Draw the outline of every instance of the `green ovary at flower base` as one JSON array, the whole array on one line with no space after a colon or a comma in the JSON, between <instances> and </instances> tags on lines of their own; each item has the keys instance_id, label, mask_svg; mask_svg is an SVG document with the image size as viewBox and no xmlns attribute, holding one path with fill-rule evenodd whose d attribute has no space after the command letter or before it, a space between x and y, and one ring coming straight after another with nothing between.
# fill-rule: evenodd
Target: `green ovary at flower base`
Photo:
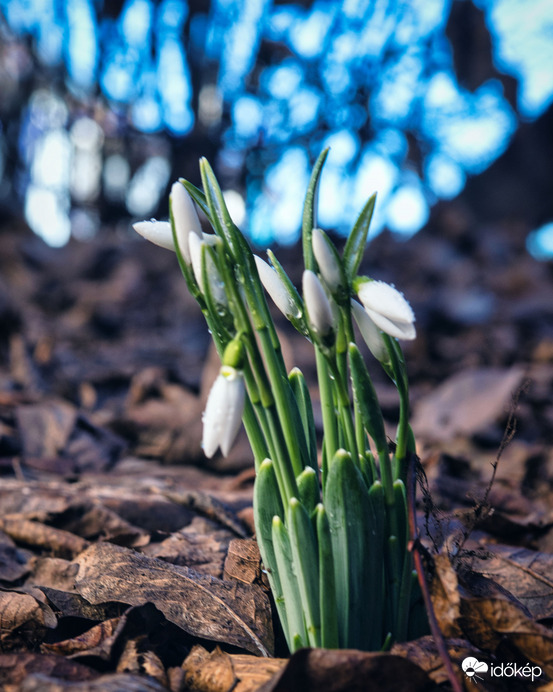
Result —
<instances>
[{"instance_id":1,"label":"green ovary at flower base","mask_svg":"<svg viewBox=\"0 0 553 692\"><path fill-rule=\"evenodd\" d=\"M375 650L426 632L426 621L407 546L409 539L405 485L408 456L415 449L408 421L409 401L405 364L398 340L415 338L414 314L404 296L392 286L357 275L375 202L374 195L363 208L340 256L329 237L317 227L314 201L327 151L318 158L306 195L302 227L305 270L300 294L270 250L271 265L253 254L244 237L232 221L212 169L204 158L200 162L203 191L183 179L171 187L171 222L139 222L134 229L152 242L174 251L190 291L200 305L223 365L210 393L204 415L203 449L211 457L219 447L226 456L243 420L255 460L254 512L257 540L290 651L306 646ZM319 463L313 411L308 386L297 367L287 374L277 334L266 300L265 290L288 320L313 343L324 431ZM379 403L367 366L355 342L354 319L376 360L398 388L400 412L394 453L390 450ZM207 235L201 231L195 205L204 212L215 233Z\"/></svg>"}]
</instances>

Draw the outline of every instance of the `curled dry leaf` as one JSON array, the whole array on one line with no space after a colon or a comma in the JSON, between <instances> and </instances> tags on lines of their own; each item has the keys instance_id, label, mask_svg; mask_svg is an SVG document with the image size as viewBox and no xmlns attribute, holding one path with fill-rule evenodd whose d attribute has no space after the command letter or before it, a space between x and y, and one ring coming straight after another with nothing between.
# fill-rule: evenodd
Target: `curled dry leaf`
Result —
<instances>
[{"instance_id":1,"label":"curled dry leaf","mask_svg":"<svg viewBox=\"0 0 553 692\"><path fill-rule=\"evenodd\" d=\"M71 656L94 649L98 649L102 644L107 651L105 645L107 641L111 649L111 641L121 618L113 618L101 622L75 637L50 644L43 644L42 649L44 652L61 655Z\"/></svg>"},{"instance_id":2,"label":"curled dry leaf","mask_svg":"<svg viewBox=\"0 0 553 692\"><path fill-rule=\"evenodd\" d=\"M0 591L0 648L2 652L12 651L26 645L32 645L42 639L47 628L55 625L55 618L49 617L46 611L47 606L41 603L30 594L11 591Z\"/></svg>"},{"instance_id":3,"label":"curled dry leaf","mask_svg":"<svg viewBox=\"0 0 553 692\"><path fill-rule=\"evenodd\" d=\"M71 562L60 558L42 557L40 558L33 558L30 562L31 573L26 581L26 585L35 585L41 588L44 587L65 591L72 591L74 583L74 579L78 570L77 566Z\"/></svg>"},{"instance_id":4,"label":"curled dry leaf","mask_svg":"<svg viewBox=\"0 0 553 692\"><path fill-rule=\"evenodd\" d=\"M547 676L553 677L553 632L548 628L532 620L527 610L508 592L492 582L481 577L470 584L472 594L462 594L459 624L469 640L482 649L494 651L505 641L519 651L522 657L529 662L539 665Z\"/></svg>"},{"instance_id":5,"label":"curled dry leaf","mask_svg":"<svg viewBox=\"0 0 553 692\"><path fill-rule=\"evenodd\" d=\"M128 673L140 675L145 675L158 681L164 688L168 688L168 680L164 665L156 653L144 647L144 637L139 637L127 641L118 663L117 668L117 673Z\"/></svg>"},{"instance_id":6,"label":"curled dry leaf","mask_svg":"<svg viewBox=\"0 0 553 692\"><path fill-rule=\"evenodd\" d=\"M437 685L447 684L449 680L448 675L434 639L430 634L411 641L396 644L391 648L391 653L404 657L424 670ZM452 662L454 670L460 671L462 662L465 658L471 656L487 662L489 661L488 657L483 655L482 651L463 639L445 639L447 653ZM499 685L496 689L500 690L503 683L499 680Z\"/></svg>"},{"instance_id":7,"label":"curled dry leaf","mask_svg":"<svg viewBox=\"0 0 553 692\"><path fill-rule=\"evenodd\" d=\"M446 555L440 555L436 561L436 577L439 581L432 591L438 595L435 604L435 611L441 631L448 632L460 631L472 644L485 651L496 652L502 644L508 644L519 651L524 659L540 666L547 676L553 675L553 634L551 630L533 620L528 610L505 588L491 580L466 568L461 569L460 586L456 574ZM443 604L443 593L449 593L456 602L452 609ZM458 600L454 593L460 594Z\"/></svg>"},{"instance_id":8,"label":"curled dry leaf","mask_svg":"<svg viewBox=\"0 0 553 692\"><path fill-rule=\"evenodd\" d=\"M234 533L217 523L203 517L196 517L189 525L176 532L160 543L152 543L142 551L149 556L158 558L170 563L189 567L203 574L221 578L223 574L223 567L225 556Z\"/></svg>"},{"instance_id":9,"label":"curled dry leaf","mask_svg":"<svg viewBox=\"0 0 553 692\"><path fill-rule=\"evenodd\" d=\"M521 548L502 545L493 545L485 557L472 556L471 561L472 569L495 581L514 595L530 612L535 619L553 618L553 555Z\"/></svg>"},{"instance_id":10,"label":"curled dry leaf","mask_svg":"<svg viewBox=\"0 0 553 692\"><path fill-rule=\"evenodd\" d=\"M43 678L48 677L56 679L60 684L64 681L70 682L75 681L83 684L98 677L98 673L79 663L58 656L47 654L48 655L27 652L0 655L0 689L7 691L11 689L15 692L20 690L23 681L27 682L31 678L35 676ZM43 685L42 692L48 689Z\"/></svg>"},{"instance_id":11,"label":"curled dry leaf","mask_svg":"<svg viewBox=\"0 0 553 692\"><path fill-rule=\"evenodd\" d=\"M210 640L226 642L260 655L270 655L273 648L272 618L268 598L260 588L203 576L185 567L174 566L111 544L95 544L82 553L74 562L80 566L75 585L78 592L92 604L113 601L136 605L151 602L163 613L168 620L190 634Z\"/></svg>"},{"instance_id":12,"label":"curled dry leaf","mask_svg":"<svg viewBox=\"0 0 553 692\"><path fill-rule=\"evenodd\" d=\"M182 665L185 688L199 692L227 692L234 690L238 681L229 655L217 647L211 654L201 646L195 646L187 657Z\"/></svg>"},{"instance_id":13,"label":"curled dry leaf","mask_svg":"<svg viewBox=\"0 0 553 692\"><path fill-rule=\"evenodd\" d=\"M11 538L0 531L0 580L3 584L17 581L21 579L30 571L30 566L28 562L30 555L28 552L17 548Z\"/></svg>"},{"instance_id":14,"label":"curled dry leaf","mask_svg":"<svg viewBox=\"0 0 553 692\"><path fill-rule=\"evenodd\" d=\"M421 668L405 658L385 653L368 653L351 650L301 649L292 656L284 667L269 681L260 688L258 692L335 692L367 692L368 689L381 690L388 692L429 692L435 688L434 684ZM366 684L370 679L370 688Z\"/></svg>"},{"instance_id":15,"label":"curled dry leaf","mask_svg":"<svg viewBox=\"0 0 553 692\"><path fill-rule=\"evenodd\" d=\"M0 529L10 536L15 542L47 550L55 556L63 558L71 558L78 554L89 545L88 541L67 531L50 527L43 523L8 517L0 520Z\"/></svg>"},{"instance_id":16,"label":"curled dry leaf","mask_svg":"<svg viewBox=\"0 0 553 692\"><path fill-rule=\"evenodd\" d=\"M412 426L417 437L435 440L448 440L457 435L470 435L481 430L496 420L504 413L510 397L522 380L523 370L519 366L510 369L492 368L483 368L463 371L451 377L420 401L415 409Z\"/></svg>"},{"instance_id":17,"label":"curled dry leaf","mask_svg":"<svg viewBox=\"0 0 553 692\"><path fill-rule=\"evenodd\" d=\"M263 575L261 567L261 558L257 542L253 539L234 539L230 542L224 565L224 574L225 578L231 578L241 582L249 584L256 583L262 583Z\"/></svg>"},{"instance_id":18,"label":"curled dry leaf","mask_svg":"<svg viewBox=\"0 0 553 692\"><path fill-rule=\"evenodd\" d=\"M209 652L203 647L195 645L181 666L183 682L187 688L196 692L249 692L255 692L287 664L286 659L260 659L251 655L229 654L222 651L217 646L213 652Z\"/></svg>"},{"instance_id":19,"label":"curled dry leaf","mask_svg":"<svg viewBox=\"0 0 553 692\"><path fill-rule=\"evenodd\" d=\"M142 676L126 674L115 674L111 675L105 675L89 682L67 684L56 679L38 675L34 675L25 680L24 687L19 692L136 692L167 692L167 688L154 679Z\"/></svg>"},{"instance_id":20,"label":"curled dry leaf","mask_svg":"<svg viewBox=\"0 0 553 692\"><path fill-rule=\"evenodd\" d=\"M431 586L431 596L435 614L444 637L457 637L462 635L461 631L458 625L460 602L460 597L457 576L450 563L447 555L436 555L434 558L434 573Z\"/></svg>"}]
</instances>

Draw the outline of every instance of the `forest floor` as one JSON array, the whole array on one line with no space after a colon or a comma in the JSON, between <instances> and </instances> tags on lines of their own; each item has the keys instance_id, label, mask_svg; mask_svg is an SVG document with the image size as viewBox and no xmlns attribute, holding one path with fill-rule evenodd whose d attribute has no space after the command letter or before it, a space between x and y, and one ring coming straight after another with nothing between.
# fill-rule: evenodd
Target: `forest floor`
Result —
<instances>
[{"instance_id":1,"label":"forest floor","mask_svg":"<svg viewBox=\"0 0 553 692\"><path fill-rule=\"evenodd\" d=\"M205 459L200 448L201 412L218 367L200 311L186 291L173 254L133 238L112 236L53 250L28 232L4 230L0 237L0 685L4 691L90 690L263 692L451 689L444 662L432 637L395 645L389 653L301 651L289 660L276 627L252 535L252 455L242 434L228 458ZM441 215L434 227L402 243L385 233L368 246L365 269L371 276L393 282L410 300L417 314L418 339L405 347L412 388L413 424L429 493L419 491L421 540L426 547L434 608L460 689L553 690L553 376L553 267L528 256L519 228L478 226L463 209ZM286 360L314 377L310 344L280 322ZM395 391L374 363L375 381L392 439L398 407ZM299 279L298 249L276 249L276 254L295 280ZM471 656L489 667L478 681L463 674L460 663Z\"/></svg>"}]
</instances>

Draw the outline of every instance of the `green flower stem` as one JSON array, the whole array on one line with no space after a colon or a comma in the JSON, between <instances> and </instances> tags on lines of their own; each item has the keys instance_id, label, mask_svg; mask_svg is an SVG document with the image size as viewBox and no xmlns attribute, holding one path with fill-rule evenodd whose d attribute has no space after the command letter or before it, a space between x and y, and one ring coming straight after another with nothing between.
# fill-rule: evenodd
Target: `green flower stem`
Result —
<instances>
[{"instance_id":1,"label":"green flower stem","mask_svg":"<svg viewBox=\"0 0 553 692\"><path fill-rule=\"evenodd\" d=\"M400 397L400 410L398 426L396 437L396 448L394 456L394 477L400 479L405 483L407 470L405 467L405 461L410 435L409 422L409 401L408 382L406 374L405 362L401 348L396 339L392 339L388 334L382 334L389 354L394 381Z\"/></svg>"},{"instance_id":2,"label":"green flower stem","mask_svg":"<svg viewBox=\"0 0 553 692\"><path fill-rule=\"evenodd\" d=\"M343 378L338 365L332 358L328 358L328 362L331 375L334 379L333 384L336 392L339 416L343 433L344 433L347 447L351 454L355 464L359 466L359 460L355 433L351 415L350 400L347 385ZM347 376L347 367L346 369L346 378Z\"/></svg>"},{"instance_id":3,"label":"green flower stem","mask_svg":"<svg viewBox=\"0 0 553 692\"><path fill-rule=\"evenodd\" d=\"M329 460L333 458L334 455L339 448L336 412L335 410L333 390L329 374L326 360L321 351L315 345L315 351L317 374L319 385L321 409L323 422L325 454L323 456L323 488L326 482L326 473Z\"/></svg>"},{"instance_id":4,"label":"green flower stem","mask_svg":"<svg viewBox=\"0 0 553 692\"><path fill-rule=\"evenodd\" d=\"M404 555L403 568L399 590L398 600L397 615L395 633L396 641L402 642L406 640L408 636L410 605L413 581L412 577L413 567L413 561L411 553L405 551Z\"/></svg>"},{"instance_id":5,"label":"green flower stem","mask_svg":"<svg viewBox=\"0 0 553 692\"><path fill-rule=\"evenodd\" d=\"M357 447L359 455L365 455L365 459L371 462L370 464L372 471L373 481L377 478L376 468L374 462L374 458L371 453L369 460L366 456L368 446L366 434L361 413L357 399L354 397L353 401L354 419L355 434ZM350 296L347 296L341 306L341 312L343 319L344 329L347 343L354 343L355 339L354 335L352 314L350 300Z\"/></svg>"},{"instance_id":6,"label":"green flower stem","mask_svg":"<svg viewBox=\"0 0 553 692\"><path fill-rule=\"evenodd\" d=\"M269 451L257 417L255 413L253 405L248 395L245 401L243 416L244 427L253 451L256 471L257 472L263 460L269 456Z\"/></svg>"},{"instance_id":7,"label":"green flower stem","mask_svg":"<svg viewBox=\"0 0 553 692\"><path fill-rule=\"evenodd\" d=\"M282 429L293 471L295 476L299 475L305 466L309 464L309 454L307 448L307 444L303 435L298 435L299 413L294 421L292 417L292 408L291 403L293 395L286 372L278 356L273 347L268 329L264 327L256 330L264 357L268 375L270 381L278 415ZM300 449L300 439L303 443Z\"/></svg>"}]
</instances>

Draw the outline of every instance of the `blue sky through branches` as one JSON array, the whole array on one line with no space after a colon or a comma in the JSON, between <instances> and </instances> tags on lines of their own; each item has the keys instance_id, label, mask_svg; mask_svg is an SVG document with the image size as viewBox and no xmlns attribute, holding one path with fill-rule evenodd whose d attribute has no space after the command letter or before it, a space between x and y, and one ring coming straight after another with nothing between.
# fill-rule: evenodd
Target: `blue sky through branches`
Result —
<instances>
[{"instance_id":1,"label":"blue sky through branches","mask_svg":"<svg viewBox=\"0 0 553 692\"><path fill-rule=\"evenodd\" d=\"M384 227L408 236L423 226L435 201L453 198L463 189L467 177L485 170L506 149L520 121L538 117L553 99L553 5L543 0L474 0L485 16L497 69L518 79L516 111L508 104L500 79L489 79L471 91L458 84L445 28L451 9L451 0L316 0L307 8L291 4L275 5L269 0L212 0L209 13L190 14L185 0L127 0L117 19L102 15L92 0L57 3L52 0L0 0L5 20L13 35L30 35L43 65L66 64L68 89L80 99L99 91L117 113L124 112L130 126L141 132L187 137L198 128L216 131L221 140L219 163L233 181L245 169L245 185L228 187L229 201L252 239L259 244L297 240L302 198L313 157L325 146L332 147L321 188L320 224L343 233L348 229L369 194L378 189L379 199L373 233ZM74 204L94 199L94 186L103 185L107 194L122 197L131 216L147 216L155 210L170 180L171 157L155 152L133 171L122 156L102 154L106 131L89 117L80 123L71 118L61 97L41 91L34 94L20 136L20 148L30 170L24 205L30 224L54 244L64 242L75 224ZM414 165L409 153L414 141L421 152L419 165ZM263 57L266 45L282 47L268 60ZM195 95L192 83L193 69L202 77Z\"/></svg>"}]
</instances>

